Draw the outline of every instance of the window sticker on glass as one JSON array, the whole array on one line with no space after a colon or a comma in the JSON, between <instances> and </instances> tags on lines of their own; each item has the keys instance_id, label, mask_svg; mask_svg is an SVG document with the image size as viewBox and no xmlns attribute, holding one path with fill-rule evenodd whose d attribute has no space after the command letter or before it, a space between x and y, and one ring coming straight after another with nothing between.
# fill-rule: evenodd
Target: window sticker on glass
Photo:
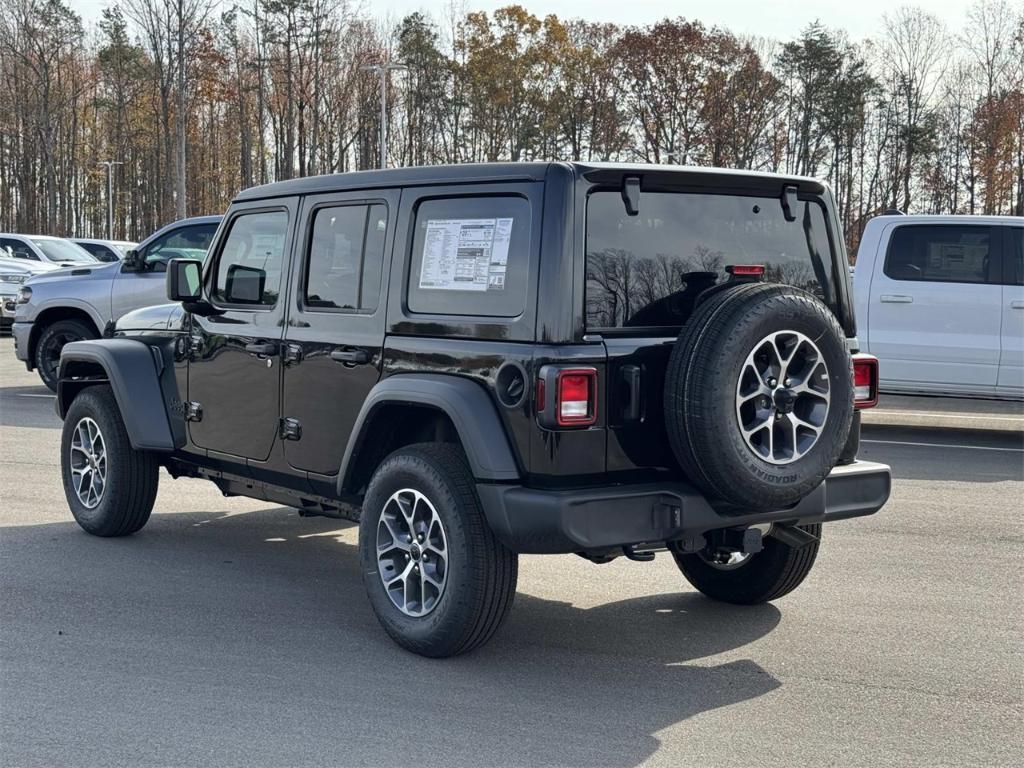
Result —
<instances>
[{"instance_id":1,"label":"window sticker on glass","mask_svg":"<svg viewBox=\"0 0 1024 768\"><path fill-rule=\"evenodd\" d=\"M428 220L425 225L424 249L419 284L420 289L471 291L504 290L513 218L486 219L452 219Z\"/></svg>"}]
</instances>

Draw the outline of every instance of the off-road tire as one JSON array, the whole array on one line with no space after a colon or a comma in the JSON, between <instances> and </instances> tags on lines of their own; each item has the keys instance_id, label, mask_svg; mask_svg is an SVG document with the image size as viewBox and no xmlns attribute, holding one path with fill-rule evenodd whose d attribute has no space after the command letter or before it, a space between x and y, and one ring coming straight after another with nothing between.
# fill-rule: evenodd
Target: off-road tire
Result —
<instances>
[{"instance_id":1,"label":"off-road tire","mask_svg":"<svg viewBox=\"0 0 1024 768\"><path fill-rule=\"evenodd\" d=\"M778 599L795 589L804 581L814 564L819 547L821 532L821 524L799 526L819 540L796 549L770 536L763 540L764 548L739 566L729 570L717 568L709 563L700 554L684 554L674 551L673 555L677 565L687 581L702 593L716 600L739 605L757 604Z\"/></svg>"},{"instance_id":2,"label":"off-road tire","mask_svg":"<svg viewBox=\"0 0 1024 768\"><path fill-rule=\"evenodd\" d=\"M471 651L489 640L505 618L516 594L518 557L498 542L487 524L475 490L473 478L460 448L448 443L421 443L397 450L384 459L374 474L363 503L360 526L359 543L364 585L371 605L382 626L395 642L411 652L430 657L448 657ZM417 617L407 615L394 604L388 595L378 571L377 540L381 511L393 494L404 489L415 489L428 498L444 527L448 549L447 582L435 607L425 615Z\"/></svg>"},{"instance_id":3,"label":"off-road tire","mask_svg":"<svg viewBox=\"0 0 1024 768\"><path fill-rule=\"evenodd\" d=\"M787 285L760 283L741 283L718 292L700 305L677 339L667 367L664 396L666 430L671 447L684 473L707 497L746 510L773 510L794 505L822 482L836 464L849 436L853 414L852 363L843 332L830 309L810 293ZM798 331L817 341L829 371L830 401L825 424L817 441L805 455L786 465L773 464L756 456L744 441L736 413L737 382L746 357L767 333L786 330Z\"/></svg>"},{"instance_id":4,"label":"off-road tire","mask_svg":"<svg viewBox=\"0 0 1024 768\"><path fill-rule=\"evenodd\" d=\"M67 502L76 521L87 533L104 537L126 536L139 531L149 519L158 489L159 465L153 453L134 449L130 443L120 411L111 388L106 385L93 385L82 390L72 403L65 416L61 442L61 473ZM74 486L71 469L72 442L78 425L85 418L91 419L99 428L106 451L106 480L99 502L92 509L83 504Z\"/></svg>"},{"instance_id":5,"label":"off-road tire","mask_svg":"<svg viewBox=\"0 0 1024 768\"><path fill-rule=\"evenodd\" d=\"M55 361L59 364L60 349L67 343L74 341L90 340L98 338L97 332L87 323L80 320L61 320L44 327L36 344L34 360L37 371L43 383L52 391L57 392L57 368L53 366Z\"/></svg>"}]
</instances>

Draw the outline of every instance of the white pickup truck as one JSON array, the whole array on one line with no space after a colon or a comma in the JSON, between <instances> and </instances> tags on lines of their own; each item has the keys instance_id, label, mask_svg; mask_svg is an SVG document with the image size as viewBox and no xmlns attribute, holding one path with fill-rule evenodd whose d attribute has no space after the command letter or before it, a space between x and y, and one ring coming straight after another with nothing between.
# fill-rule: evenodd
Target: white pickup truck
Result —
<instances>
[{"instance_id":1,"label":"white pickup truck","mask_svg":"<svg viewBox=\"0 0 1024 768\"><path fill-rule=\"evenodd\" d=\"M876 216L867 225L858 250L853 285L860 350L879 357L882 392L1024 399L1024 217L992 216L893 215Z\"/></svg>"}]
</instances>

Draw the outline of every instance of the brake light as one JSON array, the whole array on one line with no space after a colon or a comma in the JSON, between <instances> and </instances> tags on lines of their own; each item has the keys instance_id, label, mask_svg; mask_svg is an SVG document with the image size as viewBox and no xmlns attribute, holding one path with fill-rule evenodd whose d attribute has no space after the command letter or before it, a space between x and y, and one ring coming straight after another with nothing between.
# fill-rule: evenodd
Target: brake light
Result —
<instances>
[{"instance_id":1,"label":"brake light","mask_svg":"<svg viewBox=\"0 0 1024 768\"><path fill-rule=\"evenodd\" d=\"M854 397L855 407L859 409L874 407L878 402L879 362L877 358L868 354L854 354L853 358L854 380Z\"/></svg>"},{"instance_id":2,"label":"brake light","mask_svg":"<svg viewBox=\"0 0 1024 768\"><path fill-rule=\"evenodd\" d=\"M759 277L765 274L765 265L727 265L726 270L730 275L737 276L755 276Z\"/></svg>"},{"instance_id":3,"label":"brake light","mask_svg":"<svg viewBox=\"0 0 1024 768\"><path fill-rule=\"evenodd\" d=\"M597 416L597 371L593 368L560 370L557 375L555 408L557 424L561 426L585 426L595 424Z\"/></svg>"}]
</instances>

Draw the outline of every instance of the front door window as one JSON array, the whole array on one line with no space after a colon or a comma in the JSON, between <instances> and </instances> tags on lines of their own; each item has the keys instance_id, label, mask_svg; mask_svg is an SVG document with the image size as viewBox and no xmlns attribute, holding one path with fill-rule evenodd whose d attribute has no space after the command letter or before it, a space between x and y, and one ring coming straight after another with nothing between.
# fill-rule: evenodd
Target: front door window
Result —
<instances>
[{"instance_id":1,"label":"front door window","mask_svg":"<svg viewBox=\"0 0 1024 768\"><path fill-rule=\"evenodd\" d=\"M204 260L217 228L217 222L181 226L158 237L147 245L143 257L148 270L161 271L171 258L187 258Z\"/></svg>"},{"instance_id":2,"label":"front door window","mask_svg":"<svg viewBox=\"0 0 1024 768\"><path fill-rule=\"evenodd\" d=\"M285 211L273 211L240 216L234 220L219 259L213 296L216 303L227 305L272 307L276 304L280 287L288 219Z\"/></svg>"}]
</instances>

